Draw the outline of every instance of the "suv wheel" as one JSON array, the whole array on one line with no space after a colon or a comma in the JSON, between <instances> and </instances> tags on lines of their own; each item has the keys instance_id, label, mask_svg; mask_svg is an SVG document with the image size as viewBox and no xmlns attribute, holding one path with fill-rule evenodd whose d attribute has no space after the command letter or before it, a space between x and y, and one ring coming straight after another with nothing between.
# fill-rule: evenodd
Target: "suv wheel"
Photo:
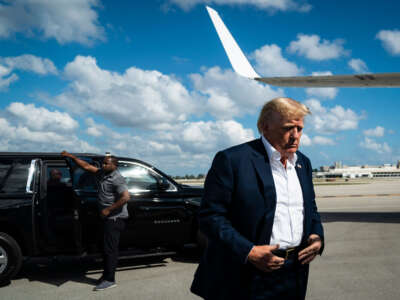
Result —
<instances>
[{"instance_id":1,"label":"suv wheel","mask_svg":"<svg viewBox=\"0 0 400 300\"><path fill-rule=\"evenodd\" d=\"M0 283L7 281L17 274L22 264L22 253L20 248L17 242L9 235L5 233L0 232Z\"/></svg>"}]
</instances>

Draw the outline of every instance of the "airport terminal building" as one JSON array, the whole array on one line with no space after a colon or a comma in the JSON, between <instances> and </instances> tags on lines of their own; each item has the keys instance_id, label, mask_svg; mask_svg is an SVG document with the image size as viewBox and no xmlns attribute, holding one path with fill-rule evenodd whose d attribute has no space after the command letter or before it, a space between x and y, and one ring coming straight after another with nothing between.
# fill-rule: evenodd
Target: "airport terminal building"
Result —
<instances>
[{"instance_id":1,"label":"airport terminal building","mask_svg":"<svg viewBox=\"0 0 400 300\"><path fill-rule=\"evenodd\" d=\"M388 164L377 166L361 165L363 166L348 166L344 165L340 162L335 162L333 166L322 166L319 171L314 173L314 177L319 178L376 178L400 177L400 161L398 161L396 165Z\"/></svg>"}]
</instances>

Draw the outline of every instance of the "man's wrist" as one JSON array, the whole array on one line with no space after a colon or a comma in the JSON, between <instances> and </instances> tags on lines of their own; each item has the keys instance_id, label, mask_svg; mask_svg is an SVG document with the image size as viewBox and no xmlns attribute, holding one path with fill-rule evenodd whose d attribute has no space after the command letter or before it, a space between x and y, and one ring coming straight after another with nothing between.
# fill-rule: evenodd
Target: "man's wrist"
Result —
<instances>
[{"instance_id":1,"label":"man's wrist","mask_svg":"<svg viewBox=\"0 0 400 300\"><path fill-rule=\"evenodd\" d=\"M309 243L311 244L318 241L322 242L321 238L317 235L314 236L309 239Z\"/></svg>"},{"instance_id":2,"label":"man's wrist","mask_svg":"<svg viewBox=\"0 0 400 300\"><path fill-rule=\"evenodd\" d=\"M245 263L247 263L249 261L249 257L255 246L252 246L252 247L249 252L245 259Z\"/></svg>"},{"instance_id":3,"label":"man's wrist","mask_svg":"<svg viewBox=\"0 0 400 300\"><path fill-rule=\"evenodd\" d=\"M65 153L64 156L69 158L74 159L75 156L70 153Z\"/></svg>"}]
</instances>

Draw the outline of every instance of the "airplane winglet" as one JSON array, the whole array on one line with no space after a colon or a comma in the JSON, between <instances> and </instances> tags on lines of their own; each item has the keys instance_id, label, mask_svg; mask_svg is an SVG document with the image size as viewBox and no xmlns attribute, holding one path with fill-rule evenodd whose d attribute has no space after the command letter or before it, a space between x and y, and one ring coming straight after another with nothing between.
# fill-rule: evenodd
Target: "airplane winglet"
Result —
<instances>
[{"instance_id":1,"label":"airplane winglet","mask_svg":"<svg viewBox=\"0 0 400 300\"><path fill-rule=\"evenodd\" d=\"M223 46L231 64L234 70L240 75L248 78L255 79L260 77L255 71L241 50L229 31L216 11L207 5L206 7L207 10Z\"/></svg>"}]
</instances>

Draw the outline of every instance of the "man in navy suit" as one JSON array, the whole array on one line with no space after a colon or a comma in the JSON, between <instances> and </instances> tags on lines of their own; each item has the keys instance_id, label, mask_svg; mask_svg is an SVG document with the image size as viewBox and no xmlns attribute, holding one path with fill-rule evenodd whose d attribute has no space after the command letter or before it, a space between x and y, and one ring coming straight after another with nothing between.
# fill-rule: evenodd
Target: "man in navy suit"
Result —
<instances>
[{"instance_id":1,"label":"man in navy suit","mask_svg":"<svg viewBox=\"0 0 400 300\"><path fill-rule=\"evenodd\" d=\"M262 109L257 124L261 138L225 150L217 153L205 180L205 192L199 213L199 229L208 237L208 244L195 275L190 291L206 299L236 299L240 300L251 299L304 299L307 287L309 264L317 255L322 253L324 244L323 229L315 201L315 195L312 180L312 168L309 159L298 150L304 125L304 117L310 113L306 106L290 98L276 98L266 103Z\"/></svg>"}]
</instances>

